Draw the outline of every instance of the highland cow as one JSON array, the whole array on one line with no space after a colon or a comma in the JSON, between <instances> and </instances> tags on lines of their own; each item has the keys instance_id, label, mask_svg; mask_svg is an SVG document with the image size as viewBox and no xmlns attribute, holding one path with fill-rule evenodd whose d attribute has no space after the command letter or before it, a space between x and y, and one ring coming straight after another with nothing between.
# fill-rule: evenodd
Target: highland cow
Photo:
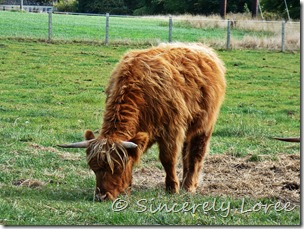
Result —
<instances>
[{"instance_id":1,"label":"highland cow","mask_svg":"<svg viewBox=\"0 0 304 229\"><path fill-rule=\"evenodd\" d=\"M183 172L181 187L190 192L195 192L198 185L199 175L201 171L204 158L208 152L210 139L225 95L226 85L224 64L211 48L198 44L188 44L176 43L174 44L164 44L144 50L130 51L120 60L112 74L106 92L106 106L101 130L97 138L89 129L85 134L85 141L76 143L66 144L58 146L69 148L86 148L87 162L96 175L96 186L95 195L97 200L114 200L118 195L129 191L132 180L132 168L134 163L138 162L142 154L156 142L159 147L159 158L166 173L165 183L167 192L178 193L180 186L175 167L178 160L178 155L182 154Z\"/></svg>"}]
</instances>

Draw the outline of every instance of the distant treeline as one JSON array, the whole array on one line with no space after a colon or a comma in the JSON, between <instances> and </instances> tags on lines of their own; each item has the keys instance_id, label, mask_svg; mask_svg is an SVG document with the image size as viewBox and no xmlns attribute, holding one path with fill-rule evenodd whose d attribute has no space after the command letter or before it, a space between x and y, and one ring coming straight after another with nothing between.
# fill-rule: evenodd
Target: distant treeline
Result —
<instances>
[{"instance_id":1,"label":"distant treeline","mask_svg":"<svg viewBox=\"0 0 304 229\"><path fill-rule=\"evenodd\" d=\"M214 14L219 14L220 10L220 4L221 0L78 0L79 4L79 10L85 12L109 12L113 14L121 14L144 15L173 14L186 14L184 13L205 15ZM252 0L228 0L227 8L227 12L243 12L246 10L246 6L250 8Z\"/></svg>"},{"instance_id":2,"label":"distant treeline","mask_svg":"<svg viewBox=\"0 0 304 229\"><path fill-rule=\"evenodd\" d=\"M30 1L24 0L24 5L30 4L33 5L55 5L61 11L71 11L85 13L105 13L125 15L148 15L171 14L186 14L203 15L220 14L220 5L223 0L59 0L55 1L43 0L32 0ZM285 5L285 0L259 0L262 11L266 16L281 18L287 18L287 13ZM238 13L251 12L251 8L253 7L253 0L227 0L227 13ZM300 19L300 0L286 0L290 16L293 19ZM20 0L0 0L0 4L20 4Z\"/></svg>"}]
</instances>

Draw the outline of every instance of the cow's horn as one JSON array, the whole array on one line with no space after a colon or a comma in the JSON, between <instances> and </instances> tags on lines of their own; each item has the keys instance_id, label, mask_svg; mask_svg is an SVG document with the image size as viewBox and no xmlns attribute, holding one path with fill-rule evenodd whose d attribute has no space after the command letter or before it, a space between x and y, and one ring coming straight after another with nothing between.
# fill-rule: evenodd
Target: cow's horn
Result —
<instances>
[{"instance_id":1,"label":"cow's horn","mask_svg":"<svg viewBox=\"0 0 304 229\"><path fill-rule=\"evenodd\" d=\"M300 138L292 138L294 137L288 138L283 138L273 137L273 139L280 140L280 141L293 142L300 142Z\"/></svg>"},{"instance_id":2,"label":"cow's horn","mask_svg":"<svg viewBox=\"0 0 304 229\"><path fill-rule=\"evenodd\" d=\"M121 142L122 146L123 146L127 149L137 148L137 144L133 143L134 142L123 141Z\"/></svg>"},{"instance_id":3,"label":"cow's horn","mask_svg":"<svg viewBox=\"0 0 304 229\"><path fill-rule=\"evenodd\" d=\"M63 148L88 148L90 141L81 141L83 142L79 142L73 143L64 144L56 145Z\"/></svg>"}]
</instances>

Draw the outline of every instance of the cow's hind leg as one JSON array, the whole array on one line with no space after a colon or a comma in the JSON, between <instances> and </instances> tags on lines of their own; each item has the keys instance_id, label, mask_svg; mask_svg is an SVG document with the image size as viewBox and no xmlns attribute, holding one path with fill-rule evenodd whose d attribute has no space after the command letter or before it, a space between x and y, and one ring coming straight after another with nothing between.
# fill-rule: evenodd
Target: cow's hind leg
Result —
<instances>
[{"instance_id":1,"label":"cow's hind leg","mask_svg":"<svg viewBox=\"0 0 304 229\"><path fill-rule=\"evenodd\" d=\"M191 192L195 192L198 185L199 177L202 168L203 162L205 156L208 152L209 148L209 144L211 136L211 132L210 134L201 133L203 134L198 134L193 136L188 143L189 144L188 149L184 147L183 154L183 168L184 166L183 173L183 178L182 187L187 191Z\"/></svg>"},{"instance_id":2,"label":"cow's hind leg","mask_svg":"<svg viewBox=\"0 0 304 229\"><path fill-rule=\"evenodd\" d=\"M184 186L183 181L184 183L185 179L187 176L189 168L189 158L188 160L189 154L189 145L190 145L189 143L185 141L183 146L182 153L183 170L183 176L182 183L182 187Z\"/></svg>"},{"instance_id":3,"label":"cow's hind leg","mask_svg":"<svg viewBox=\"0 0 304 229\"><path fill-rule=\"evenodd\" d=\"M179 191L179 182L178 178L176 174L176 165L179 153L180 153L182 146L182 144L177 143L181 141L173 142L170 143L166 141L160 141L159 144L160 155L159 156L161 162L165 170L166 174L166 181L165 179L166 187L167 192L176 193Z\"/></svg>"}]
</instances>

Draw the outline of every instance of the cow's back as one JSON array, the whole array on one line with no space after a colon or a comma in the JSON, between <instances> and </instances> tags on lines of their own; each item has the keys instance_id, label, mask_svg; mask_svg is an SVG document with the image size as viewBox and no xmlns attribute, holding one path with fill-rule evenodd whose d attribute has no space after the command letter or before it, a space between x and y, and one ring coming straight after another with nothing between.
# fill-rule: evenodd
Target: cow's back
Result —
<instances>
[{"instance_id":1,"label":"cow's back","mask_svg":"<svg viewBox=\"0 0 304 229\"><path fill-rule=\"evenodd\" d=\"M139 131L147 132L152 136L156 138L164 135L169 131L173 131L178 127L182 127L186 130L192 128L201 128L208 129L208 123L213 123L217 116L220 105L224 97L226 84L224 76L225 72L225 68L223 63L217 56L213 50L207 47L196 44L184 44L177 43L173 44L163 44L149 49L129 52L123 57L112 74L107 92L108 99L107 103L108 107L113 107L122 102L118 97L124 97L124 102L128 103L132 106L136 107L136 110L130 111L129 116L133 112L138 117L137 127ZM197 121L201 124L196 125ZM122 113L126 113L122 109Z\"/></svg>"}]
</instances>

